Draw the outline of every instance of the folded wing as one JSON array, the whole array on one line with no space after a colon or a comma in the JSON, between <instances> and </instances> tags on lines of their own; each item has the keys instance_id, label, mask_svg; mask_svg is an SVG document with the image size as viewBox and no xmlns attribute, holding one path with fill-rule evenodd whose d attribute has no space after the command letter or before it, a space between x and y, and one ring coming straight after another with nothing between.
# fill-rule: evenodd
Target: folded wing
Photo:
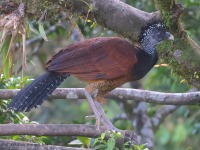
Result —
<instances>
[{"instance_id":1,"label":"folded wing","mask_svg":"<svg viewBox=\"0 0 200 150\"><path fill-rule=\"evenodd\" d=\"M83 80L111 79L119 78L127 75L132 69L134 65L137 61L136 54L136 48L129 43L129 42L122 39L116 37L116 38L103 37L101 38L93 38L86 41L71 45L67 46L66 48L62 50L54 56L52 58L47 64L47 70L57 72L63 73L63 72L71 74Z\"/></svg>"}]
</instances>

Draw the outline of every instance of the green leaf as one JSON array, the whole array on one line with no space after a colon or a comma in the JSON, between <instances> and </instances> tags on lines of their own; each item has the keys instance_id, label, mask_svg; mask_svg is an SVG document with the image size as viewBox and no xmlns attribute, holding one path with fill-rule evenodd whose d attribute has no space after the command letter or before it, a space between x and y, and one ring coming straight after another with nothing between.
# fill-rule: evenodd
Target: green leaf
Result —
<instances>
[{"instance_id":1,"label":"green leaf","mask_svg":"<svg viewBox=\"0 0 200 150\"><path fill-rule=\"evenodd\" d=\"M94 150L101 150L107 148L107 146L103 144L101 144L96 146L95 145Z\"/></svg>"},{"instance_id":2,"label":"green leaf","mask_svg":"<svg viewBox=\"0 0 200 150\"><path fill-rule=\"evenodd\" d=\"M100 141L98 140L100 139L96 138L93 143L93 146L97 143Z\"/></svg>"},{"instance_id":3,"label":"green leaf","mask_svg":"<svg viewBox=\"0 0 200 150\"><path fill-rule=\"evenodd\" d=\"M113 150L115 146L116 141L117 140L113 139L110 138L107 142L108 150Z\"/></svg>"},{"instance_id":4,"label":"green leaf","mask_svg":"<svg viewBox=\"0 0 200 150\"><path fill-rule=\"evenodd\" d=\"M86 137L82 137L80 136L78 137L77 137L80 142L84 144L82 145L84 145L88 146L90 143L90 138Z\"/></svg>"},{"instance_id":5,"label":"green leaf","mask_svg":"<svg viewBox=\"0 0 200 150\"><path fill-rule=\"evenodd\" d=\"M102 141L105 137L105 133L102 133L101 136Z\"/></svg>"},{"instance_id":6,"label":"green leaf","mask_svg":"<svg viewBox=\"0 0 200 150\"><path fill-rule=\"evenodd\" d=\"M89 6L89 10L92 11L93 9L93 5L91 3Z\"/></svg>"},{"instance_id":7,"label":"green leaf","mask_svg":"<svg viewBox=\"0 0 200 150\"><path fill-rule=\"evenodd\" d=\"M96 27L97 23L95 22L94 21L90 27L91 28L92 28Z\"/></svg>"},{"instance_id":8,"label":"green leaf","mask_svg":"<svg viewBox=\"0 0 200 150\"><path fill-rule=\"evenodd\" d=\"M31 36L31 31L30 27L31 29L30 23L27 22L26 29L27 33L27 37L30 38Z\"/></svg>"},{"instance_id":9,"label":"green leaf","mask_svg":"<svg viewBox=\"0 0 200 150\"><path fill-rule=\"evenodd\" d=\"M39 30L40 34L45 41L48 41L48 39L45 32L43 24L40 22L38 23L39 27Z\"/></svg>"},{"instance_id":10,"label":"green leaf","mask_svg":"<svg viewBox=\"0 0 200 150\"><path fill-rule=\"evenodd\" d=\"M12 140L18 140L19 138L19 136L17 135L13 136L12 135Z\"/></svg>"},{"instance_id":11,"label":"green leaf","mask_svg":"<svg viewBox=\"0 0 200 150\"><path fill-rule=\"evenodd\" d=\"M11 35L9 36L7 36L3 44L2 49L3 56L2 60L3 72L6 79L7 77L7 80L10 76L10 69L12 64L11 63L11 62L8 52L9 47L11 39Z\"/></svg>"},{"instance_id":12,"label":"green leaf","mask_svg":"<svg viewBox=\"0 0 200 150\"><path fill-rule=\"evenodd\" d=\"M163 125L159 127L161 128L157 131L156 136L159 137L158 140L161 145L165 145L166 144L170 141L171 137L169 132Z\"/></svg>"},{"instance_id":13,"label":"green leaf","mask_svg":"<svg viewBox=\"0 0 200 150\"><path fill-rule=\"evenodd\" d=\"M141 150L141 149L138 145L134 145L134 150Z\"/></svg>"},{"instance_id":14,"label":"green leaf","mask_svg":"<svg viewBox=\"0 0 200 150\"><path fill-rule=\"evenodd\" d=\"M184 141L187 137L187 130L184 124L180 123L179 123L175 129L173 138L172 139L174 143L180 143Z\"/></svg>"},{"instance_id":15,"label":"green leaf","mask_svg":"<svg viewBox=\"0 0 200 150\"><path fill-rule=\"evenodd\" d=\"M121 132L116 132L115 135L115 139L121 138L125 138L124 137Z\"/></svg>"},{"instance_id":16,"label":"green leaf","mask_svg":"<svg viewBox=\"0 0 200 150\"><path fill-rule=\"evenodd\" d=\"M143 149L144 148L144 144L140 144L142 145L139 145L140 149Z\"/></svg>"}]
</instances>

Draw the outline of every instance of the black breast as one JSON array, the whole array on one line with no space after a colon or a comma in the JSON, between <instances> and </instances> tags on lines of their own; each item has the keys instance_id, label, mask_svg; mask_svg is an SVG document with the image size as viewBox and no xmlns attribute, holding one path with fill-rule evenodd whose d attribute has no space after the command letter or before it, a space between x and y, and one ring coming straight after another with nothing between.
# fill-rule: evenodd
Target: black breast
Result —
<instances>
[{"instance_id":1,"label":"black breast","mask_svg":"<svg viewBox=\"0 0 200 150\"><path fill-rule=\"evenodd\" d=\"M145 76L152 68L157 62L158 60L158 56L156 51L154 51L156 52L150 55L146 54L144 51L140 50L137 53L137 58L138 62L133 66L133 73L134 77L133 75L134 80L138 80Z\"/></svg>"}]
</instances>

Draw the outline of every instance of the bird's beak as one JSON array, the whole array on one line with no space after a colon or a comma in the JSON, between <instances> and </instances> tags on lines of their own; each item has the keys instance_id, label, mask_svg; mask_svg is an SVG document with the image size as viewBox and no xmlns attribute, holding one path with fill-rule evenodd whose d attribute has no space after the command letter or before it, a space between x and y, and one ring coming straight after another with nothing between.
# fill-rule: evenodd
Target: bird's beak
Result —
<instances>
[{"instance_id":1,"label":"bird's beak","mask_svg":"<svg viewBox=\"0 0 200 150\"><path fill-rule=\"evenodd\" d=\"M166 36L168 40L174 40L174 37L171 33L167 32L166 31Z\"/></svg>"}]
</instances>

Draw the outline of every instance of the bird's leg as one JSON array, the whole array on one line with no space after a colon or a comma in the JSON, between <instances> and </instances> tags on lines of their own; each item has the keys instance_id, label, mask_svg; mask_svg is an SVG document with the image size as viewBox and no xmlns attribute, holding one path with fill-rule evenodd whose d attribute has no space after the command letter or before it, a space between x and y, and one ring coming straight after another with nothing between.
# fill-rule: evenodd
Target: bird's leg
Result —
<instances>
[{"instance_id":1,"label":"bird's leg","mask_svg":"<svg viewBox=\"0 0 200 150\"><path fill-rule=\"evenodd\" d=\"M105 124L109 130L112 130L119 131L119 129L115 127L112 123L108 118L105 113L101 105L102 104L97 101L95 101L95 104L97 109L101 115L102 119L104 120Z\"/></svg>"},{"instance_id":2,"label":"bird's leg","mask_svg":"<svg viewBox=\"0 0 200 150\"><path fill-rule=\"evenodd\" d=\"M110 81L103 81L105 82L101 83L100 87L98 88L98 92L95 98L96 99L95 104L98 111L105 123L103 123L104 127L105 125L107 129L113 131L111 130L120 131L120 130L115 127L109 119L105 113L102 107L102 104L107 93L113 89L112 82Z\"/></svg>"},{"instance_id":3,"label":"bird's leg","mask_svg":"<svg viewBox=\"0 0 200 150\"><path fill-rule=\"evenodd\" d=\"M87 99L92 110L93 110L96 121L96 126L98 130L100 126L100 121L101 117L97 109L93 99L91 95L86 91L88 90L84 90L84 93Z\"/></svg>"},{"instance_id":4,"label":"bird's leg","mask_svg":"<svg viewBox=\"0 0 200 150\"><path fill-rule=\"evenodd\" d=\"M120 129L117 129L107 117L100 103L96 101L94 101L92 97L87 90L84 90L85 95L89 103L89 104L93 111L94 112L94 116L88 116L88 118L95 117L96 121L96 125L98 130L100 126L100 120L101 122L104 126L110 130L120 131L118 130Z\"/></svg>"},{"instance_id":5,"label":"bird's leg","mask_svg":"<svg viewBox=\"0 0 200 150\"><path fill-rule=\"evenodd\" d=\"M96 119L97 127L101 126L100 125L100 120L102 124L103 125L110 130L114 130L119 131L119 129L115 128L111 121L108 119L101 105L101 104L103 101L104 97L107 93L113 89L113 87L109 85L111 84L110 81L108 81L102 80L104 81L99 81L91 83L87 86L86 85L85 95L88 100L89 103L94 113L94 115ZM98 92L96 96L95 101L92 99L91 94L92 93L97 90L98 90Z\"/></svg>"}]
</instances>

